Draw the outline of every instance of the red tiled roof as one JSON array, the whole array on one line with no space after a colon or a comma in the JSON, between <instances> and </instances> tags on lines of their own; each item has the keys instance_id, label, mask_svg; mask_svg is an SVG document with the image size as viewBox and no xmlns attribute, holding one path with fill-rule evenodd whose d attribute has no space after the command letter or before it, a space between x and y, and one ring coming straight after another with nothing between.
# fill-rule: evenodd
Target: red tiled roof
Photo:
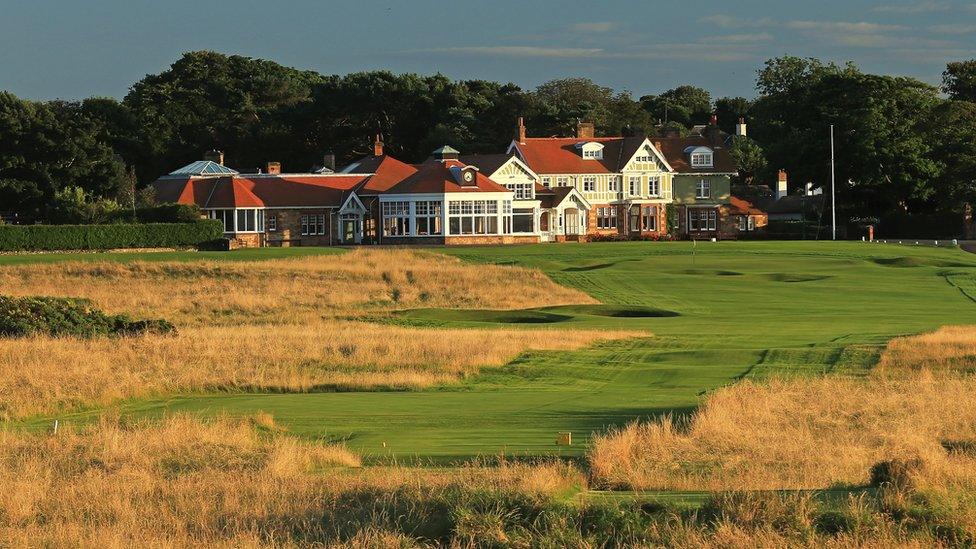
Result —
<instances>
[{"instance_id":1,"label":"red tiled roof","mask_svg":"<svg viewBox=\"0 0 976 549\"><path fill-rule=\"evenodd\" d=\"M401 181L417 172L417 168L386 155L382 156L371 156L365 157L345 168L353 173L362 173L373 174L368 180L356 193L364 195L371 195L383 193Z\"/></svg>"},{"instance_id":2,"label":"red tiled roof","mask_svg":"<svg viewBox=\"0 0 976 549\"><path fill-rule=\"evenodd\" d=\"M610 137L574 138L527 138L524 143L516 144L526 164L535 172L541 174L564 174L613 173L619 172L621 167L636 151L645 138L635 137ZM582 142L597 142L604 145L603 159L583 159L575 145Z\"/></svg>"},{"instance_id":3,"label":"red tiled roof","mask_svg":"<svg viewBox=\"0 0 976 549\"><path fill-rule=\"evenodd\" d=\"M766 215L766 213L758 208L748 201L734 196L730 197L731 213L734 215Z\"/></svg>"},{"instance_id":4,"label":"red tiled roof","mask_svg":"<svg viewBox=\"0 0 976 549\"><path fill-rule=\"evenodd\" d=\"M516 144L526 164L534 171L541 174L564 174L619 173L645 140L645 137L610 137L574 138L527 138L524 143ZM647 138L661 153L674 170L679 173L733 173L737 171L724 143L714 144L708 137L696 136L680 138ZM688 157L684 151L691 146L707 146L714 151L714 164L713 168L695 169L691 168ZM582 158L576 146L579 142L597 142L604 145L603 158L599 160Z\"/></svg>"},{"instance_id":5,"label":"red tiled roof","mask_svg":"<svg viewBox=\"0 0 976 549\"><path fill-rule=\"evenodd\" d=\"M339 207L347 192L365 180L363 176L355 175L306 176L278 175L252 175L214 178L162 179L153 183L160 201L187 204L196 204L204 208L290 207L301 206Z\"/></svg>"},{"instance_id":6,"label":"red tiled roof","mask_svg":"<svg viewBox=\"0 0 976 549\"><path fill-rule=\"evenodd\" d=\"M479 171L476 175L474 185L459 185L450 168L460 168L466 165L458 160L448 160L443 162L437 161L429 162L419 165L416 173L404 179L386 191L391 194L440 193L481 192L511 192L507 188L495 182Z\"/></svg>"}]
</instances>

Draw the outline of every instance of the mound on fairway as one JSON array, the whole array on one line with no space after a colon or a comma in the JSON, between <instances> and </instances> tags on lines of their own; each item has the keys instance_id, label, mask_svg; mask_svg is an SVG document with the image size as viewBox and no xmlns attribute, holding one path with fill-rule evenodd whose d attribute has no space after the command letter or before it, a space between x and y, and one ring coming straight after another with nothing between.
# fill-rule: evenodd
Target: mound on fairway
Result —
<instances>
[{"instance_id":1,"label":"mound on fairway","mask_svg":"<svg viewBox=\"0 0 976 549\"><path fill-rule=\"evenodd\" d=\"M541 309L544 311L577 315L587 315L617 318L648 318L671 317L681 316L676 312L647 306L633 305L612 305L594 304L592 305L571 305L551 307Z\"/></svg>"},{"instance_id":2,"label":"mound on fairway","mask_svg":"<svg viewBox=\"0 0 976 549\"><path fill-rule=\"evenodd\" d=\"M833 278L829 275L818 275L794 273L772 273L761 276L767 279L773 281L790 283L807 282L823 280Z\"/></svg>"},{"instance_id":3,"label":"mound on fairway","mask_svg":"<svg viewBox=\"0 0 976 549\"><path fill-rule=\"evenodd\" d=\"M562 322L571 319L571 316L533 309L515 310L483 310L425 309L416 309L401 312L400 316L413 319L462 322L478 322L502 324L542 324Z\"/></svg>"},{"instance_id":4,"label":"mound on fairway","mask_svg":"<svg viewBox=\"0 0 976 549\"><path fill-rule=\"evenodd\" d=\"M676 271L678 274L697 275L726 276L742 276L744 273L729 270L711 269L697 269L693 268L691 269L687 269Z\"/></svg>"}]
</instances>

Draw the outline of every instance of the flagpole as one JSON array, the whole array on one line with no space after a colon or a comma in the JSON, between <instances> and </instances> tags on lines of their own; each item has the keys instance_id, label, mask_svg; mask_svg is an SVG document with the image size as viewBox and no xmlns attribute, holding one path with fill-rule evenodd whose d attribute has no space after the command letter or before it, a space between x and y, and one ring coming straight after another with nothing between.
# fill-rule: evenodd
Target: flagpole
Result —
<instances>
[{"instance_id":1,"label":"flagpole","mask_svg":"<svg viewBox=\"0 0 976 549\"><path fill-rule=\"evenodd\" d=\"M832 239L837 240L836 197L835 166L834 143L834 125L830 124L830 139L831 161L831 201L832 223Z\"/></svg>"}]
</instances>

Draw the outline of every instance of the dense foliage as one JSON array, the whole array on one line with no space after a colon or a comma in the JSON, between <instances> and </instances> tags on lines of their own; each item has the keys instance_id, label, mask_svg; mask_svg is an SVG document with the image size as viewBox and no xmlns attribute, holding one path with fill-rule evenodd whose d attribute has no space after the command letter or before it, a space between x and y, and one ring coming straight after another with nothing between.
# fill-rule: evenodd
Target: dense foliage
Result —
<instances>
[{"instance_id":1,"label":"dense foliage","mask_svg":"<svg viewBox=\"0 0 976 549\"><path fill-rule=\"evenodd\" d=\"M526 91L515 85L479 80L453 81L439 74L430 76L373 71L337 76L288 68L269 61L202 51L187 53L166 70L135 83L123 101L97 97L78 102L32 102L0 92L0 210L53 222L95 223L119 210L152 203L137 190L170 170L200 158L203 151L216 148L226 151L226 164L248 172L273 160L296 172L321 164L324 153L335 152L339 164L370 152L373 135L383 133L387 151L407 161L421 161L437 146L448 143L466 153L501 152L513 136L515 118L524 116L531 136L565 135L572 132L578 120L594 121L598 135L686 133L692 125L707 123L714 113L721 128L731 134L739 117L748 120L750 141L739 142L736 152L745 184L771 182L777 169L787 169L794 185L829 186L829 127L834 124L837 156L838 203L843 218L969 210L974 197L976 60L947 63L941 91L912 78L865 74L852 64L842 65L789 56L769 60L756 76L757 98L713 98L707 90L688 85L637 98L582 78L565 78ZM64 203L76 205L64 222Z\"/></svg>"},{"instance_id":2,"label":"dense foliage","mask_svg":"<svg viewBox=\"0 0 976 549\"><path fill-rule=\"evenodd\" d=\"M124 315L108 315L93 307L89 301L82 299L46 297L16 297L0 296L0 337L21 337L37 335L91 337L100 336L120 336L146 333L163 334L175 332L174 325L164 320L134 320Z\"/></svg>"},{"instance_id":3,"label":"dense foliage","mask_svg":"<svg viewBox=\"0 0 976 549\"><path fill-rule=\"evenodd\" d=\"M217 220L197 220L191 223L160 223L85 225L0 225L0 251L102 250L106 249L139 248L191 247L219 239L222 235L222 224Z\"/></svg>"}]
</instances>

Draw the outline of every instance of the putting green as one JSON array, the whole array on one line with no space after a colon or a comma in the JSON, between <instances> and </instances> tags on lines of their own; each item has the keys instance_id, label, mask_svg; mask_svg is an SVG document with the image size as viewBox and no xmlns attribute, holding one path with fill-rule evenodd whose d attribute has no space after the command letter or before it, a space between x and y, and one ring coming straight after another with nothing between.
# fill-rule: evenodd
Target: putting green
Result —
<instances>
[{"instance_id":1,"label":"putting green","mask_svg":"<svg viewBox=\"0 0 976 549\"><path fill-rule=\"evenodd\" d=\"M554 338L563 330L580 328L648 330L655 336L606 343L574 352L528 352L506 367L490 369L460 385L419 392L194 395L121 404L121 413L147 417L177 411L207 414L269 412L296 435L341 440L378 461L389 458L443 461L496 453L581 456L591 433L657 414L689 412L711 390L745 377L862 373L873 365L884 343L892 337L933 329L945 324L976 323L976 257L957 250L848 243L721 242L717 243L606 243L438 249L467 261L539 268L559 283L583 290L603 302L602 306L551 307L524 311L450 311L429 309L403 312L394 321L406 324L487 327L509 326L550 329ZM557 448L553 442L558 431L573 431L575 445ZM94 413L73 415L78 421Z\"/></svg>"}]
</instances>

